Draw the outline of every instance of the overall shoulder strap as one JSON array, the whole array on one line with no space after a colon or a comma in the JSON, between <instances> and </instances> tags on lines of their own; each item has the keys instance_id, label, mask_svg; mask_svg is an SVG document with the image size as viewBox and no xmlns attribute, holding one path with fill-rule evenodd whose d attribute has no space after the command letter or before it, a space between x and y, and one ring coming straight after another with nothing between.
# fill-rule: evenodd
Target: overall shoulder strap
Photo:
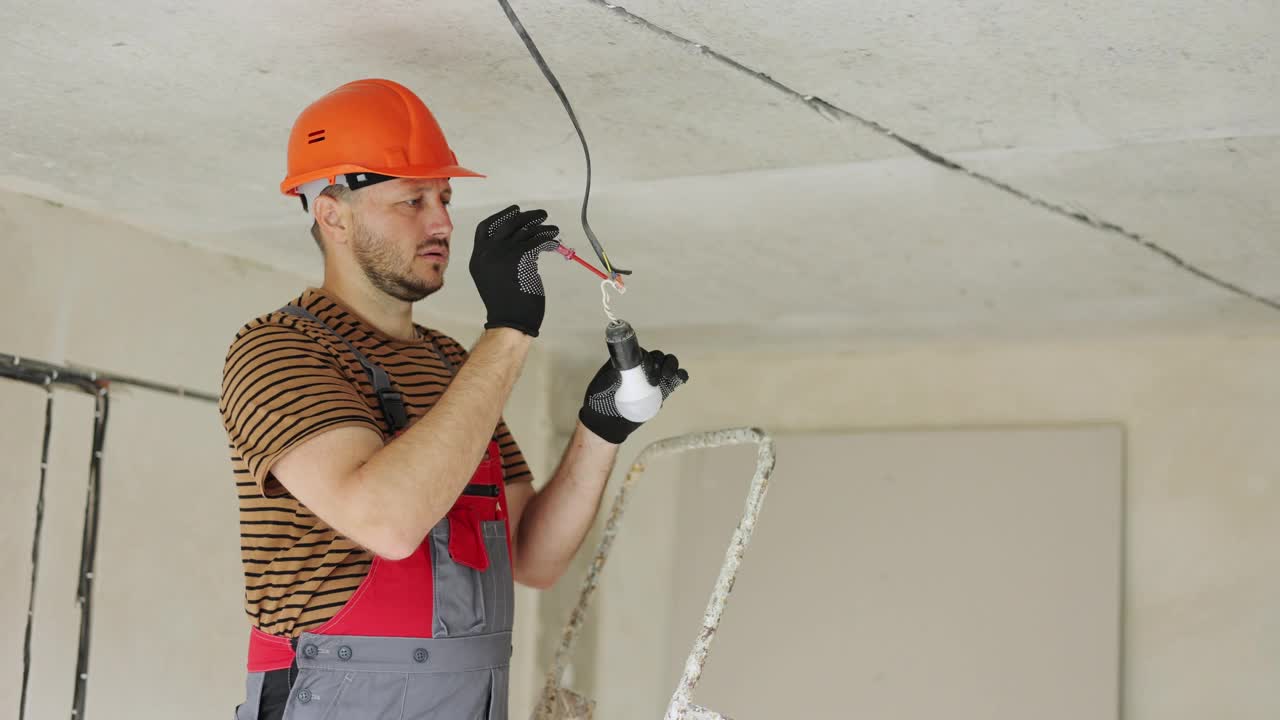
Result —
<instances>
[{"instance_id":1,"label":"overall shoulder strap","mask_svg":"<svg viewBox=\"0 0 1280 720\"><path fill-rule=\"evenodd\" d=\"M310 320L323 326L347 346L364 369L373 387L384 416L389 424L393 436L409 425L402 394L394 388L387 372L371 361L344 337L326 323L305 309L292 305L286 305L279 311L292 316Z\"/></svg>"}]
</instances>

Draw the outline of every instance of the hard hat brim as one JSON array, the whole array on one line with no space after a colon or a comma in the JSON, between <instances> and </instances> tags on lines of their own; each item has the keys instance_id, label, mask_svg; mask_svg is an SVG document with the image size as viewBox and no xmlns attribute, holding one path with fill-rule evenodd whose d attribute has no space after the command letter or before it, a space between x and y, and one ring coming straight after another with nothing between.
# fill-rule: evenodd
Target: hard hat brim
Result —
<instances>
[{"instance_id":1,"label":"hard hat brim","mask_svg":"<svg viewBox=\"0 0 1280 720\"><path fill-rule=\"evenodd\" d=\"M442 179L462 177L485 178L485 175L458 165L434 166L405 166L392 169L367 167L351 164L347 164L286 178L280 185L280 190L284 195L298 196L298 188L309 182L323 178L334 178L341 174L365 172L401 178L430 179Z\"/></svg>"}]
</instances>

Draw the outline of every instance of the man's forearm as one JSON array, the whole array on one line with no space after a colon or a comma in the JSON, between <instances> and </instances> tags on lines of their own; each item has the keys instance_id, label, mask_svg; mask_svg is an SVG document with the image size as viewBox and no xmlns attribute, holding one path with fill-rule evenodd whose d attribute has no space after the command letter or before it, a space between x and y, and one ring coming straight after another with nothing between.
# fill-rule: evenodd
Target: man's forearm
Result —
<instances>
[{"instance_id":1,"label":"man's forearm","mask_svg":"<svg viewBox=\"0 0 1280 720\"><path fill-rule=\"evenodd\" d=\"M500 418L504 406L524 364L533 338L507 327L485 331L453 381L429 412L375 454L358 470L356 480L366 501L383 513L391 514L385 524L403 529L405 542L414 546L451 507L476 468Z\"/></svg>"},{"instance_id":2,"label":"man's forearm","mask_svg":"<svg viewBox=\"0 0 1280 720\"><path fill-rule=\"evenodd\" d=\"M515 575L517 580L528 586L544 588L554 584L564 572L585 538L597 514L602 494L617 456L618 446L604 441L579 424L552 479L530 500L524 510L517 530Z\"/></svg>"}]
</instances>

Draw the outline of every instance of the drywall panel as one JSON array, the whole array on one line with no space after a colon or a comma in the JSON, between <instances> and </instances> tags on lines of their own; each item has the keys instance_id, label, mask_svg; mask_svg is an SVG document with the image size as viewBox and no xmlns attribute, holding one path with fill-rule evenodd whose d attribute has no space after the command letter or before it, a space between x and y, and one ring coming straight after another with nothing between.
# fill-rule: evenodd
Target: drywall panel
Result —
<instances>
[{"instance_id":1,"label":"drywall panel","mask_svg":"<svg viewBox=\"0 0 1280 720\"><path fill-rule=\"evenodd\" d=\"M780 437L775 479L695 701L736 718L954 718L1070 720L1116 718L1119 706L1123 468L1123 433L1118 427L886 432ZM647 577L653 591L637 594L634 611L649 606L657 619L669 605L670 623L651 628L668 642L664 688L670 694L695 635L731 532L738 519L755 462L752 448L704 451L654 466L645 482L676 487L674 568L670 577ZM602 718L656 717L668 698L612 695L601 703ZM626 675L627 668L605 664L606 671ZM601 656L619 658L615 648L604 647Z\"/></svg>"}]
</instances>

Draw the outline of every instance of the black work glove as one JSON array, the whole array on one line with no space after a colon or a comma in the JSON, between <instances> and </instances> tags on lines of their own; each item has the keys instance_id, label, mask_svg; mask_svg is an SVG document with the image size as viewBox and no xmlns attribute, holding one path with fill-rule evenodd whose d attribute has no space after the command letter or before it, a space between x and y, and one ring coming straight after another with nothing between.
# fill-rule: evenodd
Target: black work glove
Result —
<instances>
[{"instance_id":1,"label":"black work glove","mask_svg":"<svg viewBox=\"0 0 1280 720\"><path fill-rule=\"evenodd\" d=\"M538 258L542 252L554 251L560 244L556 241L559 230L556 226L544 225L548 213L541 210L520 211L519 206L513 205L478 223L469 269L487 311L486 328L509 327L537 338L545 311L545 294L537 263Z\"/></svg>"},{"instance_id":2,"label":"black work glove","mask_svg":"<svg viewBox=\"0 0 1280 720\"><path fill-rule=\"evenodd\" d=\"M622 417L617 408L615 401L616 392L621 385L621 374L607 361L594 376L586 391L583 405L579 413L579 419L589 430L610 443L621 444L628 436L642 425ZM679 366L676 356L653 350L645 353L643 368L649 383L660 388L664 402L675 389L689 380L689 374Z\"/></svg>"}]
</instances>

